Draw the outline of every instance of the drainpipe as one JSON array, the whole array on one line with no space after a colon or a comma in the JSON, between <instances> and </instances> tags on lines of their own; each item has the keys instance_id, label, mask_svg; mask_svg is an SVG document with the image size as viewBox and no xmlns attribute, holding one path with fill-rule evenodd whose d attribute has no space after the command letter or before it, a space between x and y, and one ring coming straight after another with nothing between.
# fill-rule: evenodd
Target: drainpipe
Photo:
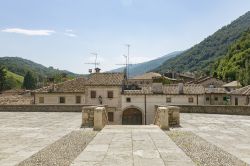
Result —
<instances>
[{"instance_id":1,"label":"drainpipe","mask_svg":"<svg viewBox=\"0 0 250 166\"><path fill-rule=\"evenodd\" d=\"M145 125L147 124L146 121L147 121L146 118L146 110L147 112L146 108L147 104L146 103L146 93L144 96L144 103L145 109L145 113L144 117Z\"/></svg>"}]
</instances>

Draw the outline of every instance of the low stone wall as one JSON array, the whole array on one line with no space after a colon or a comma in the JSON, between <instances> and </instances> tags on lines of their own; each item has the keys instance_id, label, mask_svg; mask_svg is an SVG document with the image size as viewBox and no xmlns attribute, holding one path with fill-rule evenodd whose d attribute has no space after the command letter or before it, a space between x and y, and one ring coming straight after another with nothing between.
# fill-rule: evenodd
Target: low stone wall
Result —
<instances>
[{"instance_id":1,"label":"low stone wall","mask_svg":"<svg viewBox=\"0 0 250 166\"><path fill-rule=\"evenodd\" d=\"M197 106L183 105L179 105L177 106L181 108L180 112L181 111L183 113L199 113L216 114L221 114L238 115L250 115L250 106Z\"/></svg>"},{"instance_id":2,"label":"low stone wall","mask_svg":"<svg viewBox=\"0 0 250 166\"><path fill-rule=\"evenodd\" d=\"M80 112L82 111L82 107L87 105L0 105L0 112Z\"/></svg>"}]
</instances>

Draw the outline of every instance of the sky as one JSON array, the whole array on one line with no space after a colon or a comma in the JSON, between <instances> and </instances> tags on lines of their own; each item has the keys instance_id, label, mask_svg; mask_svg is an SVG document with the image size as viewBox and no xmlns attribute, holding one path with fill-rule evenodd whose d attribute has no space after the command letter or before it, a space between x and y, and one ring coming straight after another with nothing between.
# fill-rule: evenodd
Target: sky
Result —
<instances>
[{"instance_id":1,"label":"sky","mask_svg":"<svg viewBox=\"0 0 250 166\"><path fill-rule=\"evenodd\" d=\"M0 57L8 56L11 57L21 57L39 63L48 67L52 66L56 68L68 70L79 74L88 73L88 69L94 68L94 65L85 64L94 62L95 57L92 53L98 53L99 68L105 71L120 67L116 64L125 64L125 59L123 55L127 55L127 49L126 44L130 44L130 63L138 63L154 59L175 51L185 50L200 42L205 38L250 10L250 0L0 0Z\"/></svg>"}]
</instances>

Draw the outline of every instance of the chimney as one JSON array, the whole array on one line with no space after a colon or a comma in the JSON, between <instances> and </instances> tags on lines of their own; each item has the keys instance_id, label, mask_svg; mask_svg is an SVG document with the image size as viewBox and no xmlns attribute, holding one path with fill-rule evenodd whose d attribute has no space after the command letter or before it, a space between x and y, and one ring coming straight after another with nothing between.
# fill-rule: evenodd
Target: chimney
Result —
<instances>
[{"instance_id":1,"label":"chimney","mask_svg":"<svg viewBox=\"0 0 250 166\"><path fill-rule=\"evenodd\" d=\"M98 73L100 73L101 68L100 70L100 68L95 68L95 72Z\"/></svg>"},{"instance_id":2,"label":"chimney","mask_svg":"<svg viewBox=\"0 0 250 166\"><path fill-rule=\"evenodd\" d=\"M184 88L184 84L183 83L179 83L178 86L178 92L179 94L183 94L184 93L183 86Z\"/></svg>"}]
</instances>

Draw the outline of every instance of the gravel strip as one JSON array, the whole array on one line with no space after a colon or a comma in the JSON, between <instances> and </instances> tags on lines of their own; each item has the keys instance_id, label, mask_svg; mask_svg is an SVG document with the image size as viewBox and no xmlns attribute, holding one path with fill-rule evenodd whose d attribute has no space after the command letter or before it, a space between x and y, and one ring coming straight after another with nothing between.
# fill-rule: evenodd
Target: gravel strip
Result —
<instances>
[{"instance_id":1,"label":"gravel strip","mask_svg":"<svg viewBox=\"0 0 250 166\"><path fill-rule=\"evenodd\" d=\"M167 131L168 136L189 156L193 161L196 165L201 166L199 165L206 166L247 166L247 163L244 162L234 156L214 145L208 142L202 138L193 133L189 131Z\"/></svg>"},{"instance_id":2,"label":"gravel strip","mask_svg":"<svg viewBox=\"0 0 250 166\"><path fill-rule=\"evenodd\" d=\"M76 131L73 131L70 133L64 136L55 142L49 145L43 149L33 155L29 158L25 160L18 164L18 166L35 166L33 165L40 166L69 166L73 161L84 149L93 138L96 134L96 132L91 130L80 130Z\"/></svg>"}]
</instances>

